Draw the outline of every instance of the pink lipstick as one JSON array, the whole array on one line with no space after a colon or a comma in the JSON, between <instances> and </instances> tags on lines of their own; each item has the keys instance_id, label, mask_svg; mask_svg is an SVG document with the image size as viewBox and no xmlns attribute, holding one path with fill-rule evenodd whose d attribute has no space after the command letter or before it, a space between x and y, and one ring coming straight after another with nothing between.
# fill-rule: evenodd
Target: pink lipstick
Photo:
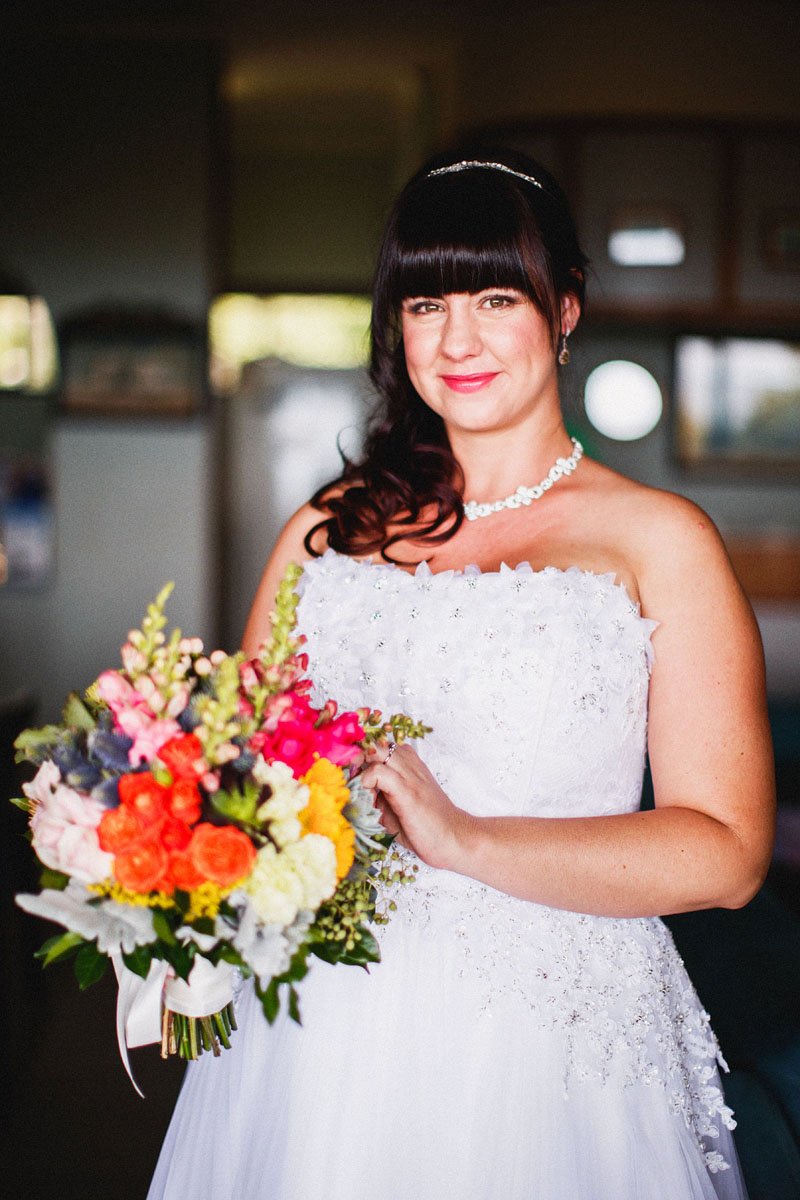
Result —
<instances>
[{"instance_id":1,"label":"pink lipstick","mask_svg":"<svg viewBox=\"0 0 800 1200\"><path fill-rule=\"evenodd\" d=\"M454 375L442 375L441 377L445 383L451 390L461 393L470 393L475 392L486 386L496 377L499 372L489 372L489 373Z\"/></svg>"}]
</instances>

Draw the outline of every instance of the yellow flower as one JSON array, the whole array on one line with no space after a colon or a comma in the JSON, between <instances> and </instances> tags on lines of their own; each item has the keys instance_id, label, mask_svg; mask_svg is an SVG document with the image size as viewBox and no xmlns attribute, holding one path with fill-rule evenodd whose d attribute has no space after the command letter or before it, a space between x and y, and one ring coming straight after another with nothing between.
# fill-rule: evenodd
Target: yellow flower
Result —
<instances>
[{"instance_id":1,"label":"yellow flower","mask_svg":"<svg viewBox=\"0 0 800 1200\"><path fill-rule=\"evenodd\" d=\"M350 796L343 770L325 758L319 758L300 781L309 788L309 799L305 808L298 814L304 834L315 833L328 838L335 845L338 879L345 878L353 863L355 850L355 830L343 815L342 811Z\"/></svg>"},{"instance_id":2,"label":"yellow flower","mask_svg":"<svg viewBox=\"0 0 800 1200\"><path fill-rule=\"evenodd\" d=\"M106 897L118 903L140 907L162 908L166 909L174 906L172 897L163 892L140 893L127 890L114 880L109 879L101 883L87 885L88 890L98 895Z\"/></svg>"},{"instance_id":3,"label":"yellow flower","mask_svg":"<svg viewBox=\"0 0 800 1200\"><path fill-rule=\"evenodd\" d=\"M226 897L235 889L231 886L223 887L212 881L206 881L190 892L190 906L185 918L187 923L200 918L215 918L218 914L221 902Z\"/></svg>"}]
</instances>

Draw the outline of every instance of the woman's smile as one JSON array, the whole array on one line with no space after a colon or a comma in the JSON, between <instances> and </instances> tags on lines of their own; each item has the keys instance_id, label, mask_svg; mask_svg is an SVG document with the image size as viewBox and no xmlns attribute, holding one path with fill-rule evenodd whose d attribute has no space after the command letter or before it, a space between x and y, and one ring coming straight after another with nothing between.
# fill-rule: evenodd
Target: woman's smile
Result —
<instances>
[{"instance_id":1,"label":"woman's smile","mask_svg":"<svg viewBox=\"0 0 800 1200\"><path fill-rule=\"evenodd\" d=\"M470 393L478 391L490 384L500 372L485 372L473 374L442 374L441 378L452 391L463 393Z\"/></svg>"}]
</instances>

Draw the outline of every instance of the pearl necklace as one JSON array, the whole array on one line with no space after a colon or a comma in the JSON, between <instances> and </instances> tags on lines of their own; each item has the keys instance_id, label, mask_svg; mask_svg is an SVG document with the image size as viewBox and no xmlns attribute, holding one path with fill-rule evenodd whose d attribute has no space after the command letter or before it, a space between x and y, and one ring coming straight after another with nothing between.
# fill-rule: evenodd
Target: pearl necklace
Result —
<instances>
[{"instance_id":1,"label":"pearl necklace","mask_svg":"<svg viewBox=\"0 0 800 1200\"><path fill-rule=\"evenodd\" d=\"M557 482L574 471L583 455L583 447L576 438L571 438L575 450L568 458L559 457L546 476L539 484L533 487L519 486L514 493L501 500L481 503L473 500L463 504L466 519L471 521L491 515L504 509L515 509L521 506L528 506L534 501L539 499Z\"/></svg>"}]
</instances>

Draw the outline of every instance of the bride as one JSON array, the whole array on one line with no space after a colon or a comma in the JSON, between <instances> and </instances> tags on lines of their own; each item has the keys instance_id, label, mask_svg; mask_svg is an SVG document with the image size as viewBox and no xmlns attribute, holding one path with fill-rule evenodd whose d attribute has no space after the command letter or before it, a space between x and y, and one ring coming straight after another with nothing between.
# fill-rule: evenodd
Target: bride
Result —
<instances>
[{"instance_id":1,"label":"bride","mask_svg":"<svg viewBox=\"0 0 800 1200\"><path fill-rule=\"evenodd\" d=\"M305 563L299 617L315 685L347 705L402 709L434 727L426 741L375 754L366 776L407 863L419 865L414 884L387 888L393 919L381 932L382 962L367 973L316 964L304 985L302 1029L285 1019L268 1028L247 984L239 999L240 1029L233 1050L190 1066L151 1188L150 1200L397 1200L407 1193L425 1200L729 1200L745 1197L717 1069L724 1060L659 913L744 905L761 885L770 855L773 795L761 649L754 620L711 520L690 502L629 480L585 457L562 423L557 383L583 303L585 262L563 194L540 164L505 152L477 160L439 159L410 180L391 215L377 268L372 331L372 377L382 401L362 457L290 520L263 575L244 638L250 654L266 634L276 585L289 560ZM655 810L638 811L646 742L655 792Z\"/></svg>"}]
</instances>

